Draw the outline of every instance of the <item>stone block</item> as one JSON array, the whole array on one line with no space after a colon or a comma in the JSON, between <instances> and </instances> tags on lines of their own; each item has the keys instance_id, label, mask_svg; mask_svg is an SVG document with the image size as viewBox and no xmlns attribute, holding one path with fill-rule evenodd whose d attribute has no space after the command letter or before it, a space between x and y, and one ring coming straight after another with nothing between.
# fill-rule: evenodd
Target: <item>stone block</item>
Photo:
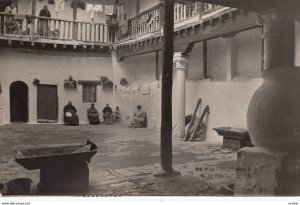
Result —
<instances>
[{"instance_id":1,"label":"stone block","mask_svg":"<svg viewBox=\"0 0 300 205\"><path fill-rule=\"evenodd\" d=\"M275 152L262 148L255 147L251 148L247 147L239 150L237 158L237 165L235 185L234 189L235 195L242 195L265 196L275 196L278 184L277 174L281 168L281 164L284 154Z\"/></svg>"}]
</instances>

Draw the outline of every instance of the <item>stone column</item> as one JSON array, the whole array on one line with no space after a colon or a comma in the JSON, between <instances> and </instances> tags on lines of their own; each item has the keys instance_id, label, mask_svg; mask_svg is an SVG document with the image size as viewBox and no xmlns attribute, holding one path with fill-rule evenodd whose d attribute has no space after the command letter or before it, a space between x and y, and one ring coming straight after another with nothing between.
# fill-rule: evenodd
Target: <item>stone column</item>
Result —
<instances>
[{"instance_id":1,"label":"stone column","mask_svg":"<svg viewBox=\"0 0 300 205\"><path fill-rule=\"evenodd\" d=\"M273 9L266 12L258 18L258 22L262 23L264 32L263 36L264 40L264 59L263 84L255 93L251 100L248 110L247 117L247 122L249 133L255 148L244 148L238 151L238 168L235 186L235 195L280 195L298 195L300 191L300 110L299 101L300 103L300 69L294 67L295 49L295 20L288 17L288 14L277 9Z\"/></svg>"},{"instance_id":2,"label":"stone column","mask_svg":"<svg viewBox=\"0 0 300 205\"><path fill-rule=\"evenodd\" d=\"M176 87L176 98L175 102L176 106L175 107L176 109L175 122L173 134L176 139L182 140L184 139L185 131L185 100L186 96L185 91L185 85L186 71L188 67L188 56L179 52L174 54L174 59L176 74L176 80L177 78Z\"/></svg>"}]
</instances>

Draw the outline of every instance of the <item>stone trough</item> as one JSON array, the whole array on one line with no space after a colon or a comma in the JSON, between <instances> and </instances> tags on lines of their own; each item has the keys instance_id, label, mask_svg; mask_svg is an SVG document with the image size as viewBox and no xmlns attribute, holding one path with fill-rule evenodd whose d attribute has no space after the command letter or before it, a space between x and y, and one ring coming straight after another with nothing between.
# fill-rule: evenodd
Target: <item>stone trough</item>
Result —
<instances>
[{"instance_id":1,"label":"stone trough","mask_svg":"<svg viewBox=\"0 0 300 205\"><path fill-rule=\"evenodd\" d=\"M36 148L21 150L17 150L15 161L27 169L30 170L40 169L40 180L38 186L38 192L41 194L52 194L75 193L82 193L86 191L89 185L89 171L88 164L93 156L97 153L97 146L88 140L86 144L67 146Z\"/></svg>"}]
</instances>

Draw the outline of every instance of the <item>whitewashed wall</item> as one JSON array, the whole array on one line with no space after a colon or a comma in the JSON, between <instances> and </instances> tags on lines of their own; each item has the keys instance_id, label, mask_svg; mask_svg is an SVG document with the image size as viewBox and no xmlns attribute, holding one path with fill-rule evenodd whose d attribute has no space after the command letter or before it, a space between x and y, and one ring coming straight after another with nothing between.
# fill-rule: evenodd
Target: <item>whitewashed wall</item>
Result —
<instances>
[{"instance_id":1,"label":"whitewashed wall","mask_svg":"<svg viewBox=\"0 0 300 205\"><path fill-rule=\"evenodd\" d=\"M10 100L9 89L11 84L15 81L22 81L26 83L29 88L29 123L37 123L37 87L32 83L35 78L40 80L40 84L46 84L57 85L58 89L58 107L59 111L58 115L59 123L63 122L63 108L70 99L78 111L78 115L81 123L87 123L86 111L90 104L90 103L82 103L82 87L80 84L77 89L64 89L64 81L70 74L76 80L100 80L100 76L106 76L110 79L112 79L112 66L110 57L86 57L59 52L49 52L45 51L32 53L27 50L5 49L0 49L0 60L1 64L0 73L0 80L2 88L2 92L0 95L0 107L2 108L3 116L3 123L10 123ZM101 112L106 103L110 103L112 98L112 92L104 92L101 85L97 85L97 101L96 106Z\"/></svg>"}]
</instances>

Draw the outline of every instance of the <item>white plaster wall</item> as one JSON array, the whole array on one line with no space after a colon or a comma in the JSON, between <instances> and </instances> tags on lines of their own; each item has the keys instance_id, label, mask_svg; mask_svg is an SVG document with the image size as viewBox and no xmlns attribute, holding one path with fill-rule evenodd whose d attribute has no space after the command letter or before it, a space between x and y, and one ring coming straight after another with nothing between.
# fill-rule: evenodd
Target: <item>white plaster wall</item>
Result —
<instances>
[{"instance_id":1,"label":"white plaster wall","mask_svg":"<svg viewBox=\"0 0 300 205\"><path fill-rule=\"evenodd\" d=\"M262 82L262 78L255 78L245 82L228 82L216 81L208 80L188 81L186 85L187 99L186 110L186 114L192 114L196 104L198 98L202 98L201 108L198 112L198 116L200 116L205 106L209 105L210 109L210 113L208 118L207 137L207 141L222 141L222 137L218 136L216 132L212 129L215 127L220 127L227 126L247 129L246 117L248 106L252 96L256 89L260 86Z\"/></svg>"},{"instance_id":2,"label":"white plaster wall","mask_svg":"<svg viewBox=\"0 0 300 205\"><path fill-rule=\"evenodd\" d=\"M127 123L126 122L126 117L131 113L136 110L137 105L141 104L144 109L147 113L148 125L150 127L155 127L160 126L160 121L161 113L160 109L161 95L160 88L161 90L161 82L156 80L155 74L156 64L156 57L155 53L125 58L123 61L119 62L115 61L116 57L114 53L112 60L113 62L114 83L117 85L120 85L120 79L124 77L128 81L130 86L153 85L154 88L156 84L157 85L156 89L151 91L150 95L143 95L139 92L129 97L122 98L121 94L115 91L115 97L114 101L119 103L120 108L123 122ZM159 67L161 67L161 55L159 55Z\"/></svg>"},{"instance_id":3,"label":"white plaster wall","mask_svg":"<svg viewBox=\"0 0 300 205\"><path fill-rule=\"evenodd\" d=\"M213 78L218 80L222 80L226 79L226 70L224 66L226 65L226 42L225 38L216 38L218 39L209 40L207 43L207 56L208 76L209 78Z\"/></svg>"},{"instance_id":4,"label":"white plaster wall","mask_svg":"<svg viewBox=\"0 0 300 205\"><path fill-rule=\"evenodd\" d=\"M202 99L201 109L198 112L198 116L200 116L205 106L209 104L210 110L210 114L208 120L208 126L207 141L223 141L213 129L215 127L228 126L247 129L246 120L246 116L249 103L254 92L262 84L262 79L260 78L262 57L261 50L262 47L259 29L254 29L237 34L234 38L236 47L236 59L235 57L236 74L232 81L226 81L226 43L225 38L212 39L208 41L208 71L209 79L203 79L202 48L202 43L196 43L190 55L191 59L189 65L189 73L195 76L199 76L197 79L189 77L186 83L186 115L193 113L198 98ZM176 88L174 88L174 95L176 95ZM176 85L176 77L173 84Z\"/></svg>"},{"instance_id":5,"label":"white plaster wall","mask_svg":"<svg viewBox=\"0 0 300 205\"><path fill-rule=\"evenodd\" d=\"M73 56L59 52L53 53L54 52L29 53L31 51L11 49L0 49L0 60L1 64L0 71L0 80L2 88L2 92L0 95L0 107L2 108L3 116L3 123L10 123L10 115L9 88L12 82L17 81L23 81L29 86L29 123L37 123L37 88L32 83L35 78L39 79L41 84L48 84L57 85L58 89L59 112L58 115L60 124L63 120L63 114L62 110L65 104L70 100L71 100L77 109L80 123L87 123L86 111L90 104L82 102L82 87L80 84L76 90L65 89L63 85L66 78L71 74L75 80L100 80L100 76L106 76L110 79L112 79L112 66L110 57L85 57L77 55ZM97 100L96 107L100 112L107 102L112 102L112 92L104 92L101 85L97 85Z\"/></svg>"},{"instance_id":6,"label":"white plaster wall","mask_svg":"<svg viewBox=\"0 0 300 205\"><path fill-rule=\"evenodd\" d=\"M236 62L235 66L236 68L236 77L253 78L259 77L261 76L262 64L262 39L261 37L262 33L262 29L260 28L256 28L258 29L253 29L248 31L242 32L239 33L234 36L234 40L236 45L236 60L235 58Z\"/></svg>"}]
</instances>

